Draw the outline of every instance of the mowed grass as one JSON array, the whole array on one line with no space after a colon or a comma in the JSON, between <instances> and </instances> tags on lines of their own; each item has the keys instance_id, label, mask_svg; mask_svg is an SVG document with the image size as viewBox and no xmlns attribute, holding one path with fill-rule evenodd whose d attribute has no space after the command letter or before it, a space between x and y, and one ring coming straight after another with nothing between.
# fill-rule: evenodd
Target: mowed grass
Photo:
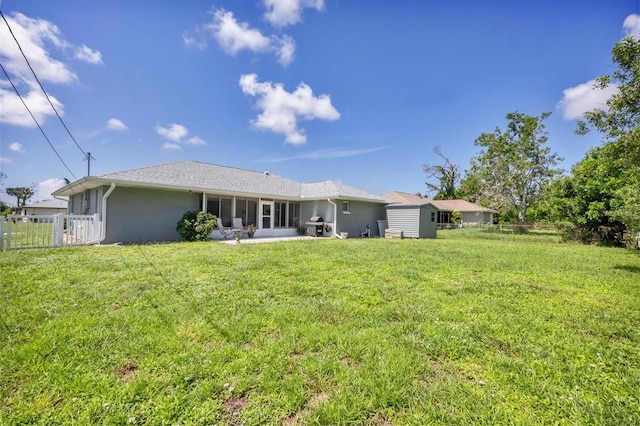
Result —
<instances>
[{"instance_id":1,"label":"mowed grass","mask_svg":"<svg viewBox=\"0 0 640 426\"><path fill-rule=\"evenodd\" d=\"M298 241L232 246L210 242L14 251L0 254L0 424L58 424L277 425L572 424L640 425L640 258L635 251L558 243L554 236L491 235L478 230L441 231L437 240L395 240L371 239Z\"/></svg>"}]
</instances>

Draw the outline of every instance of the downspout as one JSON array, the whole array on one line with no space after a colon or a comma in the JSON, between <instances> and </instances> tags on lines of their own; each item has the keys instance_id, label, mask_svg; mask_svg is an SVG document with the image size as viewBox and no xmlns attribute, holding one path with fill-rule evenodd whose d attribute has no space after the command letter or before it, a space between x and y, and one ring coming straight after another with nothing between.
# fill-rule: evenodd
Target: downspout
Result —
<instances>
[{"instance_id":1,"label":"downspout","mask_svg":"<svg viewBox=\"0 0 640 426\"><path fill-rule=\"evenodd\" d=\"M107 191L102 198L102 222L101 226L100 237L98 241L98 244L102 243L106 237L106 227L107 199L112 192L116 186L115 182L112 182L110 187Z\"/></svg>"},{"instance_id":2,"label":"downspout","mask_svg":"<svg viewBox=\"0 0 640 426\"><path fill-rule=\"evenodd\" d=\"M332 200L328 198L327 200L334 208L333 222L332 231L333 237L338 238L342 238L341 236L337 234L336 226L337 222L337 206Z\"/></svg>"}]
</instances>

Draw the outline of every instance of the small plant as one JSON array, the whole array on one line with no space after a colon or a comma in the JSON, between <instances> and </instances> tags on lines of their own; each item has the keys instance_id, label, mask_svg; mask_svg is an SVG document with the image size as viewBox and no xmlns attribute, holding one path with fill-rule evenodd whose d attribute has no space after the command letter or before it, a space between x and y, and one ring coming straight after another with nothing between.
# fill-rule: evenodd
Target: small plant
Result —
<instances>
[{"instance_id":1,"label":"small plant","mask_svg":"<svg viewBox=\"0 0 640 426\"><path fill-rule=\"evenodd\" d=\"M306 231L307 231L306 227L300 226L298 227L297 228L297 234L301 236L305 235Z\"/></svg>"},{"instance_id":2,"label":"small plant","mask_svg":"<svg viewBox=\"0 0 640 426\"><path fill-rule=\"evenodd\" d=\"M176 231L187 241L205 241L208 239L209 235L217 225L217 219L215 215L201 211L187 211L177 224Z\"/></svg>"},{"instance_id":3,"label":"small plant","mask_svg":"<svg viewBox=\"0 0 640 426\"><path fill-rule=\"evenodd\" d=\"M253 224L249 224L247 228L249 234L254 234L256 231L256 226Z\"/></svg>"}]
</instances>

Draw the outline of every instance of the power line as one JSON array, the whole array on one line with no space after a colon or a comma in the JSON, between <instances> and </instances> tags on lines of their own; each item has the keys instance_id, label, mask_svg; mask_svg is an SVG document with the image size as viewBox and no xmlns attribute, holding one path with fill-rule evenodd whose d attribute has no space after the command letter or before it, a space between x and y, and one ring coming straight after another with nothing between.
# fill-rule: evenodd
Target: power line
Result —
<instances>
[{"instance_id":1,"label":"power line","mask_svg":"<svg viewBox=\"0 0 640 426\"><path fill-rule=\"evenodd\" d=\"M14 84L9 75L2 64L0 62L0 67L4 73L13 88L15 92L34 121L51 148L59 159L75 180L78 180L74 174L61 157L47 136L35 117L27 105Z\"/></svg>"},{"instance_id":2,"label":"power line","mask_svg":"<svg viewBox=\"0 0 640 426\"><path fill-rule=\"evenodd\" d=\"M82 149L76 140L73 136L65 123L55 107L37 76L25 54L20 44L14 34L7 20L0 9L0 15L4 21L8 28L21 53L25 60L34 77L59 120L73 141L77 147L86 157L87 153Z\"/></svg>"}]
</instances>

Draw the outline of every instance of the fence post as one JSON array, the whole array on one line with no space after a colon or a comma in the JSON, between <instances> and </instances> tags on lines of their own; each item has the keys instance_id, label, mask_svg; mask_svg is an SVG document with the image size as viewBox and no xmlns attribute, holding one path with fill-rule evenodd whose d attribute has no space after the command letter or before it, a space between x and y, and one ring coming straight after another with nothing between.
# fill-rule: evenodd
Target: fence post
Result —
<instances>
[{"instance_id":1,"label":"fence post","mask_svg":"<svg viewBox=\"0 0 640 426\"><path fill-rule=\"evenodd\" d=\"M100 238L101 230L100 214L96 213L93 216L92 237L92 241L96 241Z\"/></svg>"},{"instance_id":2,"label":"fence post","mask_svg":"<svg viewBox=\"0 0 640 426\"><path fill-rule=\"evenodd\" d=\"M53 245L56 247L63 247L64 223L64 215L60 213L57 214L53 215L53 239L54 237Z\"/></svg>"},{"instance_id":3,"label":"fence post","mask_svg":"<svg viewBox=\"0 0 640 426\"><path fill-rule=\"evenodd\" d=\"M7 234L6 243L6 250L10 250L11 246L12 225L13 221L14 220L13 215L8 215L7 218L7 225L6 236Z\"/></svg>"},{"instance_id":4,"label":"fence post","mask_svg":"<svg viewBox=\"0 0 640 426\"><path fill-rule=\"evenodd\" d=\"M4 235L5 219L4 217L0 217L0 252L4 251L4 245L5 239Z\"/></svg>"}]
</instances>

